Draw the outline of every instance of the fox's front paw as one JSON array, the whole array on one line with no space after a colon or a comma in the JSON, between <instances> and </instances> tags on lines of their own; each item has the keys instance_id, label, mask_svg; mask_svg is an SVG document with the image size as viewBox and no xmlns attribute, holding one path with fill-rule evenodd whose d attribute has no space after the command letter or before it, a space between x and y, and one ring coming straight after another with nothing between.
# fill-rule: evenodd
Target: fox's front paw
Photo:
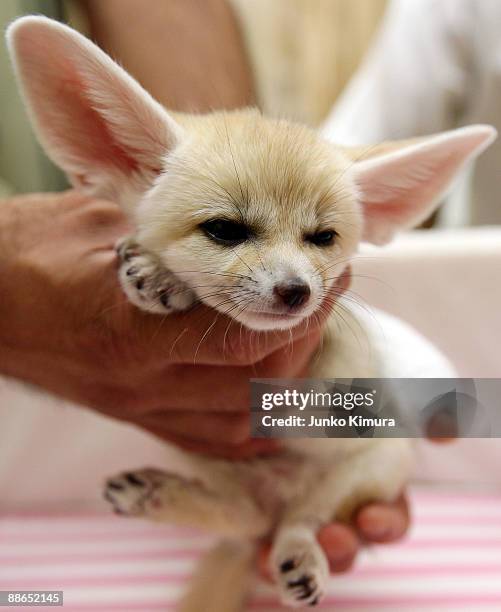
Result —
<instances>
[{"instance_id":1,"label":"fox's front paw","mask_svg":"<svg viewBox=\"0 0 501 612\"><path fill-rule=\"evenodd\" d=\"M167 269L155 254L146 250L135 241L132 236L119 241L116 246L116 250L119 261L119 279L122 287L130 301L142 310L163 314L167 314L173 311L185 310L196 301L196 297L192 290Z\"/></svg>"},{"instance_id":2,"label":"fox's front paw","mask_svg":"<svg viewBox=\"0 0 501 612\"><path fill-rule=\"evenodd\" d=\"M125 472L118 475L107 480L104 490L104 498L113 505L114 511L118 514L129 516L143 516L148 513L148 506L154 503L154 494L163 484L167 476L167 474L159 470L151 469L144 469L132 472Z\"/></svg>"},{"instance_id":3,"label":"fox's front paw","mask_svg":"<svg viewBox=\"0 0 501 612\"><path fill-rule=\"evenodd\" d=\"M272 565L271 569L277 585L282 602L287 606L297 608L317 605L325 594L325 590L329 577L329 565L324 553L312 533L303 535L302 530L289 529L287 533L282 534L274 545L270 559Z\"/></svg>"}]
</instances>

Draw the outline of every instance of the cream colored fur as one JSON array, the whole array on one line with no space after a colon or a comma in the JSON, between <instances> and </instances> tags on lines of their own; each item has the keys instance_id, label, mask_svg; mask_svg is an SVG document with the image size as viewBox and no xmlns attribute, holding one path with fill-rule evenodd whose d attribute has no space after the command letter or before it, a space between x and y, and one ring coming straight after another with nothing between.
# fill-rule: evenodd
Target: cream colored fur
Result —
<instances>
[{"instance_id":1,"label":"cream colored fur","mask_svg":"<svg viewBox=\"0 0 501 612\"><path fill-rule=\"evenodd\" d=\"M254 330L289 328L316 314L336 279L342 274L361 240L386 243L398 230L415 225L431 212L458 170L492 141L495 132L487 126L475 126L413 142L388 144L370 151L342 150L305 127L264 117L255 109L198 116L170 115L101 51L69 28L40 17L21 18L9 28L8 39L17 74L34 126L49 155L67 172L74 185L88 193L116 199L135 223L136 232L118 245L119 277L125 292L138 307L163 314L185 308L199 300ZM232 612L242 609L253 554L248 552L257 538L274 535L270 566L282 602L293 607L319 603L325 591L329 573L327 560L315 537L317 529L333 519L346 519L357 506L367 500L393 500L404 485L413 459L409 441L389 439L285 440L282 454L238 463L185 454L186 474L180 475L147 468L109 479L105 493L120 513L204 528L233 541L219 550L196 581L182 608L186 612L205 610ZM375 312L369 316L347 295L336 302L321 347L310 368L309 377L452 377L453 369L430 343L395 318ZM249 227L249 236L230 245L219 243L203 224L220 219ZM283 305L275 289L292 281L309 291L305 302ZM332 236L322 247L312 239L323 232Z\"/></svg>"}]
</instances>

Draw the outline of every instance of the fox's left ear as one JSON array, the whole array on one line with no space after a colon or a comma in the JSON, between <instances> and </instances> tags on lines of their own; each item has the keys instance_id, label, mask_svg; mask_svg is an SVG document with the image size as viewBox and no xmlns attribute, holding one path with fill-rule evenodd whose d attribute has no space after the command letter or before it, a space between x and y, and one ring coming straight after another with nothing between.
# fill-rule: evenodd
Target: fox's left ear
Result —
<instances>
[{"instance_id":1,"label":"fox's left ear","mask_svg":"<svg viewBox=\"0 0 501 612\"><path fill-rule=\"evenodd\" d=\"M496 129L486 125L475 125L424 138L411 144L391 145L392 151L354 163L354 179L359 191L364 221L363 240L381 245L390 241L396 232L416 226L427 218L433 211L457 174L469 160L480 154L496 138Z\"/></svg>"},{"instance_id":2,"label":"fox's left ear","mask_svg":"<svg viewBox=\"0 0 501 612\"><path fill-rule=\"evenodd\" d=\"M65 171L73 185L90 194L114 199L126 206L127 194L145 191L162 169L164 158L182 139L182 129L168 113L128 74L93 43L67 26L44 17L28 16L14 21L7 30L8 46L20 87L35 130L42 145L51 159Z\"/></svg>"}]
</instances>

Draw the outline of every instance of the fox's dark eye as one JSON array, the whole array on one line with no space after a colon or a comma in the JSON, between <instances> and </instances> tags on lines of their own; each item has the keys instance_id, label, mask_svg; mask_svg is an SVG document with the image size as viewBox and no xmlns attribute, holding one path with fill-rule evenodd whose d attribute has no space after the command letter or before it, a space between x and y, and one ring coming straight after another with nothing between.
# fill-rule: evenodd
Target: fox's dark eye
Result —
<instances>
[{"instance_id":1,"label":"fox's dark eye","mask_svg":"<svg viewBox=\"0 0 501 612\"><path fill-rule=\"evenodd\" d=\"M319 247L329 246L333 244L337 235L337 233L333 230L326 230L328 231L315 232L317 233L307 235L306 240Z\"/></svg>"},{"instance_id":2,"label":"fox's dark eye","mask_svg":"<svg viewBox=\"0 0 501 612\"><path fill-rule=\"evenodd\" d=\"M249 227L244 224L223 219L215 219L204 222L200 226L201 228L209 238L221 244L232 246L239 244L247 240L251 234Z\"/></svg>"}]
</instances>

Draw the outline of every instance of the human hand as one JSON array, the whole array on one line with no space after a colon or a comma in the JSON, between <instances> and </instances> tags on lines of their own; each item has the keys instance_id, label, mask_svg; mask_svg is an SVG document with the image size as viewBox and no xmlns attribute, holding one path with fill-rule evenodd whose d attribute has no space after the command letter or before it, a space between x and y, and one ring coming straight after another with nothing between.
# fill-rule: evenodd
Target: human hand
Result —
<instances>
[{"instance_id":1,"label":"human hand","mask_svg":"<svg viewBox=\"0 0 501 612\"><path fill-rule=\"evenodd\" d=\"M364 544L391 543L399 540L405 535L409 528L411 519L407 497L404 491L394 503L375 502L367 504L358 509L350 524L334 521L320 529L317 534L317 538L325 553L332 573L341 573L347 571L352 567L360 548ZM271 548L269 544L264 544L259 551L258 562L258 567L261 574L266 580L271 580L269 569L269 554ZM427 432L428 438L435 443L448 443L454 438L432 436Z\"/></svg>"},{"instance_id":2,"label":"human hand","mask_svg":"<svg viewBox=\"0 0 501 612\"><path fill-rule=\"evenodd\" d=\"M361 507L355 514L350 524L338 522L333 522L321 528L317 534L317 538L325 553L332 573L339 573L347 571L352 567L361 546L365 543L389 543L399 539L407 532L410 522L409 510L406 495L401 495L395 503L374 502ZM270 580L269 565L270 544L264 544L260 549L258 559L258 567L261 574L265 579Z\"/></svg>"},{"instance_id":3,"label":"human hand","mask_svg":"<svg viewBox=\"0 0 501 612\"><path fill-rule=\"evenodd\" d=\"M118 284L114 243L129 231L126 220L115 204L70 192L62 194L35 194L13 198L1 203L0 212L0 372L37 385L48 391L112 417L133 423L161 437L193 450L225 456L240 457L272 450L276 443L268 440L250 440L248 412L248 382L250 377L296 377L303 373L320 337L321 328L329 309L324 307L319 314L291 331L256 334L231 323L229 319L202 305L188 312L163 317L142 312L129 303ZM349 272L341 278L330 299L344 290L349 282Z\"/></svg>"}]
</instances>

